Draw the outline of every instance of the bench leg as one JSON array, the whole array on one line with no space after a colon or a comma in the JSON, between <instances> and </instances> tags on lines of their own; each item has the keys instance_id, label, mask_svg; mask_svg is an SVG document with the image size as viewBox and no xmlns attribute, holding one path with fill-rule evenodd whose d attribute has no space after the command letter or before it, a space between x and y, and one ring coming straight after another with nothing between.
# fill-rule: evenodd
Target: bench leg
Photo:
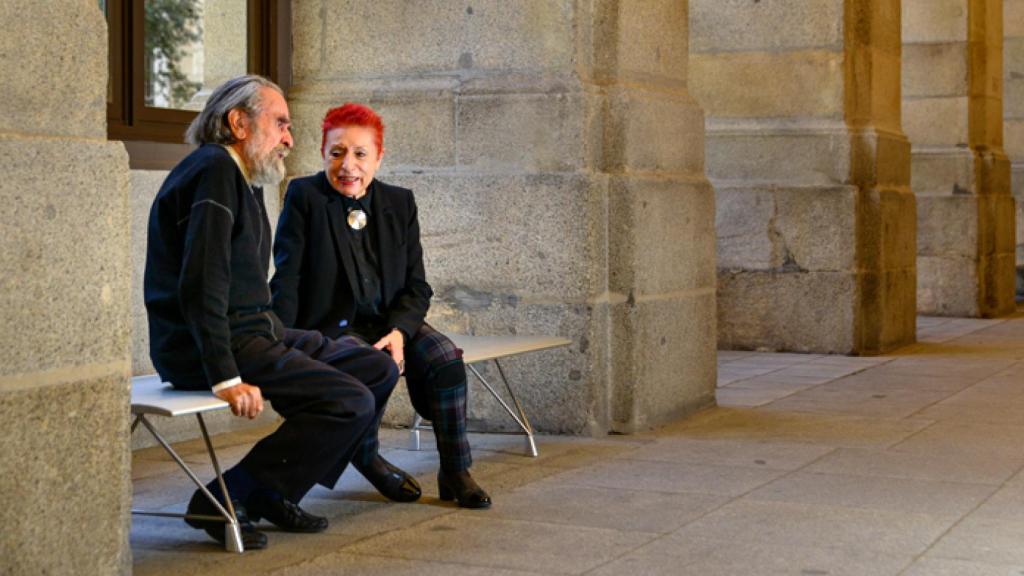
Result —
<instances>
[{"instance_id":1,"label":"bench leg","mask_svg":"<svg viewBox=\"0 0 1024 576\"><path fill-rule=\"evenodd\" d=\"M423 424L423 419L419 414L414 412L414 417L413 422L410 428L410 450L415 451L421 451L421 444L420 431Z\"/></svg>"},{"instance_id":2,"label":"bench leg","mask_svg":"<svg viewBox=\"0 0 1024 576\"><path fill-rule=\"evenodd\" d=\"M500 375L516 408L515 411L507 404L485 378L471 365L466 366L500 404L505 411L511 416L523 431L527 437L528 447L529 452L532 457L538 457L538 452L536 446L532 427L529 422L521 405L512 390L501 366L497 359L494 359Z\"/></svg>"},{"instance_id":3,"label":"bench leg","mask_svg":"<svg viewBox=\"0 0 1024 576\"><path fill-rule=\"evenodd\" d=\"M194 515L145 511L132 509L131 514L166 517L187 518L216 521L223 521L227 524L226 528L225 549L232 552L240 553L244 551L239 528L230 497L225 485L201 414L196 414L222 490L230 512L223 507L170 445L156 430L143 414L138 415L132 425L132 431L141 422L145 427L206 497L217 509L221 516Z\"/></svg>"}]
</instances>

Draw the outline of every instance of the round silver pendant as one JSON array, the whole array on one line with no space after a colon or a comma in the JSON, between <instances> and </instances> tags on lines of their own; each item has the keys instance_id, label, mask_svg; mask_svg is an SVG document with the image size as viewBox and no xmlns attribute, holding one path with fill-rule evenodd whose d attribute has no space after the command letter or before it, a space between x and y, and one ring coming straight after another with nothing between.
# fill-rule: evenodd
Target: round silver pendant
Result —
<instances>
[{"instance_id":1,"label":"round silver pendant","mask_svg":"<svg viewBox=\"0 0 1024 576\"><path fill-rule=\"evenodd\" d=\"M350 227L355 230L362 230L367 224L367 214L363 211L358 209L354 209L348 212L347 222Z\"/></svg>"}]
</instances>

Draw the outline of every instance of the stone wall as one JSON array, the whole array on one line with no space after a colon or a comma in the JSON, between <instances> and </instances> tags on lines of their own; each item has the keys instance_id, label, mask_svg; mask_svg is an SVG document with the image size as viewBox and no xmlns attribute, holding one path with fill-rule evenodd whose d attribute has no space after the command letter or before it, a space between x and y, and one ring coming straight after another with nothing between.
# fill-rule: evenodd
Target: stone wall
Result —
<instances>
[{"instance_id":1,"label":"stone wall","mask_svg":"<svg viewBox=\"0 0 1024 576\"><path fill-rule=\"evenodd\" d=\"M443 330L481 334L557 334L573 339L571 347L507 361L508 372L522 391L525 407L538 429L551 432L598 433L643 429L712 403L715 378L713 196L703 174L702 113L686 92L687 22L686 2L656 1L485 0L471 3L382 1L373 3L311 0L293 2L293 87L289 96L298 139L290 166L297 175L319 170L319 122L327 108L350 100L368 103L383 115L387 128L381 180L413 188L419 204L428 276L436 293L429 320ZM510 422L486 396L473 388L470 417L493 429ZM405 424L409 415L397 401L388 419ZM373 23L364 27L332 27L337 20Z\"/></svg>"},{"instance_id":2,"label":"stone wall","mask_svg":"<svg viewBox=\"0 0 1024 576\"><path fill-rule=\"evenodd\" d=\"M914 203L909 191L909 144L901 132L899 101L899 4L893 0L777 0L757 3L744 0L691 0L690 89L707 111L707 173L715 188L718 261L718 343L721 348L782 350L869 354L888 350L914 340Z\"/></svg>"},{"instance_id":3,"label":"stone wall","mask_svg":"<svg viewBox=\"0 0 1024 576\"><path fill-rule=\"evenodd\" d=\"M109 574L130 572L128 540L130 493L128 440L130 291L128 180L128 161L122 143L106 141L107 32L105 22L95 0L8 0L0 4L0 21L5 31L0 40L0 97L6 108L0 123L0 148L6 163L0 189L6 208L0 215L0 266L6 272L0 287L0 345L5 351L0 376L0 574Z\"/></svg>"},{"instance_id":4,"label":"stone wall","mask_svg":"<svg viewBox=\"0 0 1024 576\"><path fill-rule=\"evenodd\" d=\"M1014 310L1014 223L1008 160L1003 152L1002 109L1002 6L1000 0L903 0L903 104L904 126L913 143L913 187L918 203L918 310L923 314L961 316L997 316Z\"/></svg>"}]
</instances>

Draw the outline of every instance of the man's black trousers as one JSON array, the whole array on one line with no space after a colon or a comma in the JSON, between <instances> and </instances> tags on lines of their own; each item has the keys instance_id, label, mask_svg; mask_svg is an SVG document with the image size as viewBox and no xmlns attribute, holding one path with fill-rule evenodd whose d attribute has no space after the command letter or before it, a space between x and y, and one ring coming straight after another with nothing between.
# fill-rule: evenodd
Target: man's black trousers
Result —
<instances>
[{"instance_id":1,"label":"man's black trousers","mask_svg":"<svg viewBox=\"0 0 1024 576\"><path fill-rule=\"evenodd\" d=\"M335 484L369 427L383 410L399 376L395 363L387 354L364 346L356 339L344 336L336 340L324 337L319 332L287 329L283 339L275 342L261 337L253 337L233 353L243 382L260 388L262 395L285 420L277 430L257 443L238 465L263 487L276 491L296 504L318 482L330 488Z\"/></svg>"}]
</instances>

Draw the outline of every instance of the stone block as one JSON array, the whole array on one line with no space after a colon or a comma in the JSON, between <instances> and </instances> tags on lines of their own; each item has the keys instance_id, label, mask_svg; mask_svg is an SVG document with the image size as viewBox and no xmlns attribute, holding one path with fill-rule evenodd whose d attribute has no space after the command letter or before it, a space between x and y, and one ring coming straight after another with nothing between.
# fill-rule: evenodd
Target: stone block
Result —
<instances>
[{"instance_id":1,"label":"stone block","mask_svg":"<svg viewBox=\"0 0 1024 576\"><path fill-rule=\"evenodd\" d=\"M246 0L206 0L202 6L201 26L203 34L202 41L203 59L202 81L204 90L210 90L232 78L247 72L247 57ZM195 98L189 104L198 104L206 101Z\"/></svg>"},{"instance_id":2,"label":"stone block","mask_svg":"<svg viewBox=\"0 0 1024 576\"><path fill-rule=\"evenodd\" d=\"M847 183L851 172L850 159L850 135L843 125L818 126L804 130L787 129L774 123L756 124L737 127L709 120L706 135L706 163L708 177L715 185L737 181L756 181L760 184L774 184L782 186L827 186Z\"/></svg>"},{"instance_id":3,"label":"stone block","mask_svg":"<svg viewBox=\"0 0 1024 576\"><path fill-rule=\"evenodd\" d=\"M1010 194L1011 184L1011 168L1009 160L1000 148L981 148L975 152L975 167L977 178L979 195L991 195L1002 196Z\"/></svg>"},{"instance_id":4,"label":"stone block","mask_svg":"<svg viewBox=\"0 0 1024 576\"><path fill-rule=\"evenodd\" d=\"M743 0L691 0L689 4L690 16L690 53L725 51L769 51L774 52L823 48L842 50L844 39L843 35L844 3L838 0L828 0L809 3L802 0L776 0L772 2L751 2Z\"/></svg>"},{"instance_id":5,"label":"stone block","mask_svg":"<svg viewBox=\"0 0 1024 576\"><path fill-rule=\"evenodd\" d=\"M1003 17L1004 35L1007 39L1019 37L1024 37L1024 0L1004 0L1003 5L1004 12Z\"/></svg>"},{"instance_id":6,"label":"stone block","mask_svg":"<svg viewBox=\"0 0 1024 576\"><path fill-rule=\"evenodd\" d=\"M107 63L107 38L104 17L95 2L68 2L52 0L11 0L0 4L0 22L4 22L6 31L0 39L0 75L4 80L0 87L0 101L4 102L7 112L0 124L0 132L55 136L106 139Z\"/></svg>"},{"instance_id":7,"label":"stone block","mask_svg":"<svg viewBox=\"0 0 1024 576\"><path fill-rule=\"evenodd\" d=\"M913 268L917 257L917 203L915 195L907 188L872 190L864 194L871 194L872 212L878 215L871 224L865 223L867 233L879 238L881 257L879 268L885 271ZM861 265L876 268L862 259Z\"/></svg>"},{"instance_id":8,"label":"stone block","mask_svg":"<svg viewBox=\"0 0 1024 576\"><path fill-rule=\"evenodd\" d=\"M645 298L612 305L611 429L623 433L638 432L669 422L714 404L714 392L716 377L715 342L715 293L713 288L699 293Z\"/></svg>"},{"instance_id":9,"label":"stone block","mask_svg":"<svg viewBox=\"0 0 1024 576\"><path fill-rule=\"evenodd\" d=\"M1007 155L1013 163L1014 167L1024 163L1024 118L1015 120L1007 120L1004 125L1005 143L1005 150Z\"/></svg>"},{"instance_id":10,"label":"stone block","mask_svg":"<svg viewBox=\"0 0 1024 576\"><path fill-rule=\"evenodd\" d=\"M617 18L617 32L614 41L606 44L615 48L615 77L652 78L685 83L687 77L688 45L688 24L687 5L673 0L650 0L639 3L614 2L618 5ZM598 49L605 45L606 39L600 35L594 40Z\"/></svg>"},{"instance_id":11,"label":"stone block","mask_svg":"<svg viewBox=\"0 0 1024 576\"><path fill-rule=\"evenodd\" d=\"M1020 69L1016 70L1011 73L1008 68L1008 73L1004 81L1004 107L1005 117L1008 122L1012 120L1019 121L1024 120L1024 65ZM1024 46L1020 50L1024 53Z\"/></svg>"},{"instance_id":12,"label":"stone block","mask_svg":"<svg viewBox=\"0 0 1024 576\"><path fill-rule=\"evenodd\" d=\"M912 185L914 193L919 197L928 196L960 196L979 194L976 178L974 154L967 148L948 148L917 151L912 154Z\"/></svg>"},{"instance_id":13,"label":"stone block","mask_svg":"<svg viewBox=\"0 0 1024 576\"><path fill-rule=\"evenodd\" d=\"M844 109L844 71L842 51L815 50L802 50L789 52L733 52L692 54L690 62L689 88L708 116L721 117L805 117L842 119Z\"/></svg>"},{"instance_id":14,"label":"stone block","mask_svg":"<svg viewBox=\"0 0 1024 576\"><path fill-rule=\"evenodd\" d=\"M892 133L902 134L901 119L901 99L896 96L897 87L901 85L901 51L884 51L873 45L858 47L850 57L854 59L854 79L847 82L844 89L850 91L860 102L848 107L847 118L851 120L857 119L852 124L869 126ZM868 68L869 75L861 76L861 68ZM858 112L852 112L849 108L855 108ZM865 103L871 106L861 106L861 102Z\"/></svg>"},{"instance_id":15,"label":"stone block","mask_svg":"<svg viewBox=\"0 0 1024 576\"><path fill-rule=\"evenodd\" d=\"M322 12L325 23L373 23L373 25L349 25L325 26L322 31L324 56L321 73L338 77L377 77L442 72L475 73L481 71L505 71L515 69L571 69L576 51L574 27L574 3L566 1L529 0L513 3L496 0L483 0L467 5L435 0L413 4L400 0L383 0L372 4L350 1L325 3Z\"/></svg>"},{"instance_id":16,"label":"stone block","mask_svg":"<svg viewBox=\"0 0 1024 576\"><path fill-rule=\"evenodd\" d=\"M661 178L615 177L609 181L608 263L609 271L608 290L632 299L654 297L715 288L715 269L714 193L709 185Z\"/></svg>"},{"instance_id":17,"label":"stone block","mask_svg":"<svg viewBox=\"0 0 1024 576\"><path fill-rule=\"evenodd\" d=\"M855 266L855 242L858 232L856 201L857 189L852 187L834 188L783 188L776 191L777 215L775 225L777 229L783 268L817 271L852 270Z\"/></svg>"},{"instance_id":18,"label":"stone block","mask_svg":"<svg viewBox=\"0 0 1024 576\"><path fill-rule=\"evenodd\" d=\"M532 298L546 301L568 299L578 301L605 290L603 268L605 200L603 185L580 175L546 175L510 176L394 174L382 180L393 184L410 187L416 195L428 279L437 291L445 288L467 290L464 306L474 308L492 300Z\"/></svg>"},{"instance_id":19,"label":"stone block","mask_svg":"<svg viewBox=\"0 0 1024 576\"><path fill-rule=\"evenodd\" d=\"M0 218L0 268L7 271L0 292L0 331L6 359L0 366L0 376L35 372L90 363L120 362L127 358L131 321L129 313L130 289L128 181L127 156L120 142L43 139L25 139L0 135L0 151L5 159L5 176L0 182L0 194L9 206ZM55 169L55 159L66 157L74 150L74 163L65 169Z\"/></svg>"},{"instance_id":20,"label":"stone block","mask_svg":"<svg viewBox=\"0 0 1024 576\"><path fill-rule=\"evenodd\" d=\"M775 222L777 208L774 194L771 189L721 186L716 186L715 191L716 212L715 227L717 238L717 267L727 269L754 269L765 270L783 265L775 249L775 243L778 233Z\"/></svg>"},{"instance_id":21,"label":"stone block","mask_svg":"<svg viewBox=\"0 0 1024 576\"><path fill-rule=\"evenodd\" d=\"M968 90L968 63L966 42L946 42L948 43L908 44L903 47L902 80L902 94L903 98L914 97L942 97L966 95Z\"/></svg>"},{"instance_id":22,"label":"stone block","mask_svg":"<svg viewBox=\"0 0 1024 576\"><path fill-rule=\"evenodd\" d=\"M0 546L3 571L10 574L129 574L131 553L128 543L131 488L129 476L127 364L117 366L88 366L56 373L33 373L31 387L11 389L8 379L0 375L0 449L5 465L0 468L0 520L4 525ZM23 324L19 336L30 335L33 331Z\"/></svg>"},{"instance_id":23,"label":"stone block","mask_svg":"<svg viewBox=\"0 0 1024 576\"><path fill-rule=\"evenodd\" d=\"M555 93L551 94L535 94L468 96L460 97L457 109L455 148L460 168L476 171L490 172L535 173L573 171L584 167L584 149L578 144L584 140L584 99L580 93ZM440 141L445 141L442 133Z\"/></svg>"},{"instance_id":24,"label":"stone block","mask_svg":"<svg viewBox=\"0 0 1024 576\"><path fill-rule=\"evenodd\" d=\"M916 324L917 312L916 291L917 279L916 260L909 267L894 269L887 269L880 273L879 286L884 291L876 301L878 306L868 303L861 318L863 333L860 352L864 354L882 353L916 342Z\"/></svg>"},{"instance_id":25,"label":"stone block","mask_svg":"<svg viewBox=\"0 0 1024 576\"><path fill-rule=\"evenodd\" d=\"M920 146L952 147L966 147L968 143L968 99L965 95L939 98L914 98L904 99L902 103L902 113L904 130L916 150ZM942 118L943 122L936 122L936 118Z\"/></svg>"},{"instance_id":26,"label":"stone block","mask_svg":"<svg viewBox=\"0 0 1024 576\"><path fill-rule=\"evenodd\" d=\"M867 188L902 189L907 188L911 180L911 143L899 130L894 132L885 129L859 128L851 130L851 166L850 181L859 183Z\"/></svg>"},{"instance_id":27,"label":"stone block","mask_svg":"<svg viewBox=\"0 0 1024 576\"><path fill-rule=\"evenodd\" d=\"M722 349L746 349L849 354L854 352L857 279L853 271L792 272L728 271L720 270L718 276L718 346Z\"/></svg>"},{"instance_id":28,"label":"stone block","mask_svg":"<svg viewBox=\"0 0 1024 576\"><path fill-rule=\"evenodd\" d=\"M1004 110L1006 118L1018 120L1024 119L1024 38L1007 39L1005 46L1005 57L1004 61L1005 71L1003 97L1004 95Z\"/></svg>"},{"instance_id":29,"label":"stone block","mask_svg":"<svg viewBox=\"0 0 1024 576\"><path fill-rule=\"evenodd\" d=\"M972 258L948 256L923 256L918 257L917 307L920 314L934 316L977 317L980 313L978 301L979 281L977 274L977 262Z\"/></svg>"},{"instance_id":30,"label":"stone block","mask_svg":"<svg viewBox=\"0 0 1024 576\"><path fill-rule=\"evenodd\" d=\"M968 0L902 0L902 35L904 43L918 43L960 41L966 41L968 30Z\"/></svg>"},{"instance_id":31,"label":"stone block","mask_svg":"<svg viewBox=\"0 0 1024 576\"><path fill-rule=\"evenodd\" d=\"M980 234L977 196L924 197L917 197L917 250L919 256L964 258L973 260L977 256Z\"/></svg>"},{"instance_id":32,"label":"stone block","mask_svg":"<svg viewBox=\"0 0 1024 576\"><path fill-rule=\"evenodd\" d=\"M684 174L703 179L704 143L704 120L700 106L684 93L666 94L630 89L610 89L603 144L604 156L601 170L613 173L624 172ZM665 146L664 142L673 142L674 146Z\"/></svg>"},{"instance_id":33,"label":"stone block","mask_svg":"<svg viewBox=\"0 0 1024 576\"><path fill-rule=\"evenodd\" d=\"M323 34L327 24L324 18L324 9L323 2L300 2L292 3L291 12L292 25L291 30L292 68L293 80L295 84L301 86L320 71L323 66L324 53Z\"/></svg>"},{"instance_id":34,"label":"stone block","mask_svg":"<svg viewBox=\"0 0 1024 576\"><path fill-rule=\"evenodd\" d=\"M752 270L785 269L790 271L852 269L854 262L855 221L856 217L855 200L856 188L745 187L740 186L735 188L720 187L717 191L716 229L718 236L719 255L718 268L723 269L743 269Z\"/></svg>"},{"instance_id":35,"label":"stone block","mask_svg":"<svg viewBox=\"0 0 1024 576\"><path fill-rule=\"evenodd\" d=\"M296 136L295 150L288 160L290 172L296 176L303 176L323 170L321 150L322 138L322 122L327 110L351 101L368 105L381 116L385 127L384 142L385 154L380 170L434 169L454 166L456 160L455 133L455 97L450 91L432 91L424 93L410 93L379 91L344 91L339 88L327 94L319 94L293 99L290 105Z\"/></svg>"},{"instance_id":36,"label":"stone block","mask_svg":"<svg viewBox=\"0 0 1024 576\"><path fill-rule=\"evenodd\" d=\"M1016 311L1015 295L1016 291L1016 270L1014 261L1015 257L1013 253L1001 253L981 258L979 262L978 273L982 283L980 289L980 316L988 318L1006 316Z\"/></svg>"},{"instance_id":37,"label":"stone block","mask_svg":"<svg viewBox=\"0 0 1024 576\"><path fill-rule=\"evenodd\" d=\"M1019 198L1024 197L1024 162L1020 163L1017 163L1012 166L1012 192L1014 197ZM1020 233L1024 234L1024 227L1018 225L1017 229L1023 231Z\"/></svg>"}]
</instances>

